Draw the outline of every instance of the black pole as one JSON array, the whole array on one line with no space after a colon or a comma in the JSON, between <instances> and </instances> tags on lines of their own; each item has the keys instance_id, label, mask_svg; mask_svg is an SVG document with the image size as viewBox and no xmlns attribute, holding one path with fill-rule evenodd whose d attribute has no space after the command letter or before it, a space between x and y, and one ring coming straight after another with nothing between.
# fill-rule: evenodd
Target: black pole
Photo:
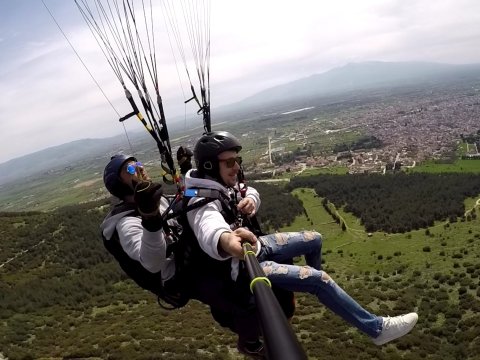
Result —
<instances>
[{"instance_id":1,"label":"black pole","mask_svg":"<svg viewBox=\"0 0 480 360\"><path fill-rule=\"evenodd\" d=\"M258 312L268 359L275 360L307 360L306 355L284 314L282 309L274 295L271 289L269 281L259 264L252 247L249 243L244 243L243 248L248 272L251 279L250 287L254 295Z\"/></svg>"}]
</instances>

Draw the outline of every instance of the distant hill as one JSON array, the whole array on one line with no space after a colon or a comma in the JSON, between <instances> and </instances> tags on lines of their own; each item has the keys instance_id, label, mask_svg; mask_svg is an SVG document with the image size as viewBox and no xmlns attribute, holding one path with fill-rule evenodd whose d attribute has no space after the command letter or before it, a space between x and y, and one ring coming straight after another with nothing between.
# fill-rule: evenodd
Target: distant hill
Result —
<instances>
[{"instance_id":1,"label":"distant hill","mask_svg":"<svg viewBox=\"0 0 480 360\"><path fill-rule=\"evenodd\" d=\"M301 79L264 90L228 107L229 109L256 106L266 103L290 102L296 99L320 97L358 90L421 84L432 82L442 82L474 77L480 79L480 64L457 65L421 62L362 62L348 64L342 67L336 68L321 74L317 74Z\"/></svg>"},{"instance_id":2,"label":"distant hill","mask_svg":"<svg viewBox=\"0 0 480 360\"><path fill-rule=\"evenodd\" d=\"M99 157L105 157L113 151L127 147L123 144L126 142L124 135L101 139L83 139L45 149L34 153L10 160L4 163L0 164L0 185L7 183L14 180L26 178L53 169L61 168L83 161L92 160Z\"/></svg>"}]
</instances>

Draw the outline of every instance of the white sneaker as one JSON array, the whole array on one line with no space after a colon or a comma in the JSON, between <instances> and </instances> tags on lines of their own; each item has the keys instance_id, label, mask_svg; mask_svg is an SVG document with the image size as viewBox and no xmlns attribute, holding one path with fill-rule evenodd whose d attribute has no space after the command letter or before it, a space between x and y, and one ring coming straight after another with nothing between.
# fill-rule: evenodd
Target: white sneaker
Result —
<instances>
[{"instance_id":1,"label":"white sneaker","mask_svg":"<svg viewBox=\"0 0 480 360\"><path fill-rule=\"evenodd\" d=\"M392 317L383 317L382 331L378 337L372 339L373 343L377 345L382 345L393 340L403 336L412 330L416 323L418 319L418 315L415 313L409 313L409 314Z\"/></svg>"}]
</instances>

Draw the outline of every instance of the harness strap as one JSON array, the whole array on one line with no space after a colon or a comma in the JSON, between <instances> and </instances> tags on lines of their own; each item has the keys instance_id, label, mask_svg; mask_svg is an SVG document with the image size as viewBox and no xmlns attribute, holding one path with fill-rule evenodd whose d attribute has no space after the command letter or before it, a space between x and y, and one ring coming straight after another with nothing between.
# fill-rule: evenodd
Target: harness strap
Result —
<instances>
[{"instance_id":1,"label":"harness strap","mask_svg":"<svg viewBox=\"0 0 480 360\"><path fill-rule=\"evenodd\" d=\"M122 202L114 206L110 212L110 216L113 216L123 212L130 211L134 211L134 214L129 214L129 216L137 216L141 215L138 212L135 204L130 202Z\"/></svg>"},{"instance_id":2,"label":"harness strap","mask_svg":"<svg viewBox=\"0 0 480 360\"><path fill-rule=\"evenodd\" d=\"M222 209L228 202L228 198L225 194L220 191L215 189L199 188L190 188L185 191L182 206L178 209L174 209L174 211L166 216L165 220L176 218L189 212L189 211L197 209L207 204L216 200L220 201L222 205ZM188 205L188 203L192 197L196 197L203 198L198 201L192 204Z\"/></svg>"}]
</instances>

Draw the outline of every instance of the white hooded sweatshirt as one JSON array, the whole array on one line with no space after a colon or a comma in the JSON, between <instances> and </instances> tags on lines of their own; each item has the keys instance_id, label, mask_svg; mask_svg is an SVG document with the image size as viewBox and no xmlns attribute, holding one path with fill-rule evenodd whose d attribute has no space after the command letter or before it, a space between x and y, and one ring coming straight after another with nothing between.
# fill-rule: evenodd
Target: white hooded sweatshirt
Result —
<instances>
[{"instance_id":1,"label":"white hooded sweatshirt","mask_svg":"<svg viewBox=\"0 0 480 360\"><path fill-rule=\"evenodd\" d=\"M221 234L225 232L232 232L232 224L228 224L221 213L222 207L220 200L215 200L197 209L192 210L187 213L187 219L197 239L202 250L211 257L218 260L226 260L232 257L223 251L218 251L218 244ZM230 198L230 194L235 190L226 187L219 183L213 180L196 177L196 170L190 170L185 177L185 189L193 188L214 189L221 192ZM249 186L247 189L245 197L249 197L255 202L256 213L260 206L261 202L259 194L257 190ZM238 259L232 259L232 279L236 280L238 273ZM197 197L190 200L189 205L202 199ZM260 250L261 243L257 240L257 256Z\"/></svg>"},{"instance_id":2,"label":"white hooded sweatshirt","mask_svg":"<svg viewBox=\"0 0 480 360\"><path fill-rule=\"evenodd\" d=\"M175 263L172 255L166 258L166 251L167 245L171 242L166 238L162 229L155 232L150 232L143 228L141 217L129 216L135 211L131 210L111 216L107 216L100 226L105 239L110 241L116 229L118 233L121 246L128 256L134 260L139 261L144 268L152 273L156 273L160 270L163 283L175 275ZM162 196L160 206L160 212L165 211L168 206L168 201Z\"/></svg>"}]
</instances>

